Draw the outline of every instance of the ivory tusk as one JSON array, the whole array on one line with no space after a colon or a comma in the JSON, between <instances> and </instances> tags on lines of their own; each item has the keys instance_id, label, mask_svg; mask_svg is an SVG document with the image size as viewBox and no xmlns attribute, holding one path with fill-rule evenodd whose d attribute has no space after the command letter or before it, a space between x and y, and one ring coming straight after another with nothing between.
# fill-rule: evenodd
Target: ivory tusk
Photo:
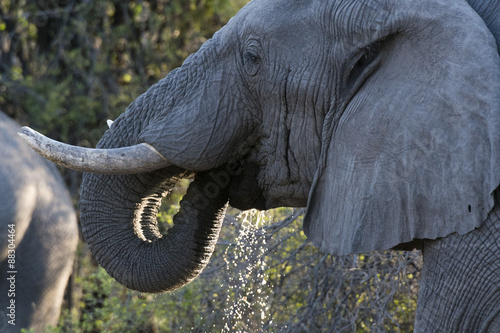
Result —
<instances>
[{"instance_id":1,"label":"ivory tusk","mask_svg":"<svg viewBox=\"0 0 500 333\"><path fill-rule=\"evenodd\" d=\"M113 123L113 120L108 119L107 122L108 128L110 128L110 130Z\"/></svg>"},{"instance_id":2,"label":"ivory tusk","mask_svg":"<svg viewBox=\"0 0 500 333\"><path fill-rule=\"evenodd\" d=\"M18 133L25 142L38 153L44 157L62 166L79 171L103 174L130 174L153 171L173 165L152 146L146 143L143 143L127 147L108 149L96 149L79 147L66 144L50 139L28 127L22 127Z\"/></svg>"}]
</instances>

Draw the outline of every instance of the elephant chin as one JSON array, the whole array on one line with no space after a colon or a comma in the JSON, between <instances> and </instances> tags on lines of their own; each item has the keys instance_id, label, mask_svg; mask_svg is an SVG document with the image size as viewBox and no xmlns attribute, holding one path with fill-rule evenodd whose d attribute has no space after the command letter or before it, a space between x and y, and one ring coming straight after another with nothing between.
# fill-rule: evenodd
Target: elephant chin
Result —
<instances>
[{"instance_id":1,"label":"elephant chin","mask_svg":"<svg viewBox=\"0 0 500 333\"><path fill-rule=\"evenodd\" d=\"M178 169L174 172L165 169L160 171L133 175L106 175L84 174L80 202L82 231L84 238L97 261L109 274L126 287L143 292L162 292L178 289L199 275L206 265L214 250L219 235L229 196L229 186L214 186L213 175L215 171L197 173L180 205L180 211L173 217L174 225L163 236L159 230L156 218L163 195L173 187L177 179Z\"/></svg>"}]
</instances>

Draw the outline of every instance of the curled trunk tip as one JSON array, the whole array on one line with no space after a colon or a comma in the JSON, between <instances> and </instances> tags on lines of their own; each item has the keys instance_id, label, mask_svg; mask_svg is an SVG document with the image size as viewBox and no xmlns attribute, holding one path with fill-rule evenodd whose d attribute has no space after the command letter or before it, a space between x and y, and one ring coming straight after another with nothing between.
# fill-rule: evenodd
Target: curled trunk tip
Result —
<instances>
[{"instance_id":1,"label":"curled trunk tip","mask_svg":"<svg viewBox=\"0 0 500 333\"><path fill-rule=\"evenodd\" d=\"M221 228L229 196L229 186L222 186L214 192L206 190L214 188L209 172L198 172L180 203L180 210L173 218L173 225L163 236L158 229L157 215L163 193L174 186L177 175L172 175L173 171L167 168L151 173L111 176L85 173L83 177L80 199L80 220L83 236L91 251L98 262L117 281L129 288L143 292L157 293L178 289L198 276L207 264L215 248Z\"/></svg>"}]
</instances>

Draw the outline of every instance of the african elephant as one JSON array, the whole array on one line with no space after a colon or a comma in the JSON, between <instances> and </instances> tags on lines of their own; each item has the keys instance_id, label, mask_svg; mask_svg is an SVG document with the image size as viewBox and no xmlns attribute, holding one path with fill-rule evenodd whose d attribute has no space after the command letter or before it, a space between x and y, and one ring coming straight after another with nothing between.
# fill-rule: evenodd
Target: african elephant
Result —
<instances>
[{"instance_id":1,"label":"african elephant","mask_svg":"<svg viewBox=\"0 0 500 333\"><path fill-rule=\"evenodd\" d=\"M68 191L56 167L32 151L17 135L20 126L0 111L0 273L0 332L19 332L21 328L32 328L37 332L42 332L43 327L57 324L66 287L71 272L78 239L78 229L75 211Z\"/></svg>"},{"instance_id":2,"label":"african elephant","mask_svg":"<svg viewBox=\"0 0 500 333\"><path fill-rule=\"evenodd\" d=\"M424 267L415 328L417 332L475 332L500 330L500 198L496 190L500 182L500 56L491 29L499 26L500 11L494 0L486 11L483 2L470 2L484 13L495 12L483 20L466 1L448 0L401 1L397 0L358 1L336 0L253 0L180 67L136 99L103 136L96 150L73 147L51 141L26 128L21 135L38 151L61 164L84 171L80 202L82 233L97 260L115 279L132 289L148 292L159 292L179 288L197 276L208 261L217 240L226 203L241 209L266 209L281 206L308 206L303 229L313 244L325 252L340 255L401 247L423 249ZM165 236L158 231L155 217L163 194L174 184L177 177L195 174L172 227Z\"/></svg>"}]
</instances>

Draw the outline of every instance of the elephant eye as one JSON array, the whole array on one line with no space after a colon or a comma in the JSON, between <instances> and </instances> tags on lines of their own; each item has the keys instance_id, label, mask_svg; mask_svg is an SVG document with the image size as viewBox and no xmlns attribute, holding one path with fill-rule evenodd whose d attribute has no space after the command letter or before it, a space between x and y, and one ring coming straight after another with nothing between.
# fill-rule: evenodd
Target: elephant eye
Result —
<instances>
[{"instance_id":1,"label":"elephant eye","mask_svg":"<svg viewBox=\"0 0 500 333\"><path fill-rule=\"evenodd\" d=\"M249 50L244 52L243 57L243 63L246 71L248 75L253 76L257 73L259 68L262 61L262 59L256 52Z\"/></svg>"},{"instance_id":2,"label":"elephant eye","mask_svg":"<svg viewBox=\"0 0 500 333\"><path fill-rule=\"evenodd\" d=\"M343 88L349 94L354 94L373 72L377 69L380 62L380 53L382 41L379 41L363 49L354 56L351 61L348 62L346 66L347 71L345 72Z\"/></svg>"},{"instance_id":3,"label":"elephant eye","mask_svg":"<svg viewBox=\"0 0 500 333\"><path fill-rule=\"evenodd\" d=\"M244 58L245 62L251 62L256 65L258 65L260 62L261 61L260 57L256 55L249 51L247 51L246 53L245 51Z\"/></svg>"}]
</instances>

